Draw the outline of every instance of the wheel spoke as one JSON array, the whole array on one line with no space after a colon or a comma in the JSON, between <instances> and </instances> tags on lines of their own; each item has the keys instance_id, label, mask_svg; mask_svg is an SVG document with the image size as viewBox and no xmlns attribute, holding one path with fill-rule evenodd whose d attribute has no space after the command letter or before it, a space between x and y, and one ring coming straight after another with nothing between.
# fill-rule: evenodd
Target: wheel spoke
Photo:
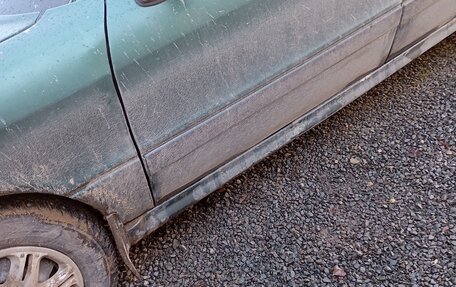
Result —
<instances>
[{"instance_id":1,"label":"wheel spoke","mask_svg":"<svg viewBox=\"0 0 456 287\"><path fill-rule=\"evenodd\" d=\"M11 263L9 272L8 277L4 285L5 286L18 286L21 284L25 269L27 258L27 254L25 253L14 253L16 254L12 254L7 258L9 258Z\"/></svg>"},{"instance_id":2,"label":"wheel spoke","mask_svg":"<svg viewBox=\"0 0 456 287\"><path fill-rule=\"evenodd\" d=\"M34 253L36 254L32 254L28 255L29 257L29 261L27 267L27 271L25 276L24 285L27 286L34 286L38 283L40 268L40 263L42 258L44 254Z\"/></svg>"},{"instance_id":3,"label":"wheel spoke","mask_svg":"<svg viewBox=\"0 0 456 287\"><path fill-rule=\"evenodd\" d=\"M43 281L43 286L60 286L66 282L71 278L73 274L73 269L69 266L59 266L59 269L56 274L54 274L51 278L44 282Z\"/></svg>"},{"instance_id":4,"label":"wheel spoke","mask_svg":"<svg viewBox=\"0 0 456 287\"><path fill-rule=\"evenodd\" d=\"M79 287L81 285L78 285L74 277L73 275L72 277L67 280L58 286L61 287L71 287L75 285Z\"/></svg>"}]
</instances>

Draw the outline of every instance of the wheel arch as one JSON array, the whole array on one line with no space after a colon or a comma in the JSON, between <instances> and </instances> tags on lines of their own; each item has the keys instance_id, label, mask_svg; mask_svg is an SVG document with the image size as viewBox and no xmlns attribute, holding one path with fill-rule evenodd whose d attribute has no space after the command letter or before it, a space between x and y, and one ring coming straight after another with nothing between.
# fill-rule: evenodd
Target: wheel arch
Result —
<instances>
[{"instance_id":1,"label":"wheel arch","mask_svg":"<svg viewBox=\"0 0 456 287\"><path fill-rule=\"evenodd\" d=\"M50 201L57 201L62 202L75 208L82 211L90 210L93 215L97 218L103 222L108 226L106 218L106 210L100 209L100 207L95 206L81 200L47 192L40 193L32 192L7 192L5 193L0 193L0 210L8 203L6 202L19 201L24 201L36 198L42 199L46 199Z\"/></svg>"}]
</instances>

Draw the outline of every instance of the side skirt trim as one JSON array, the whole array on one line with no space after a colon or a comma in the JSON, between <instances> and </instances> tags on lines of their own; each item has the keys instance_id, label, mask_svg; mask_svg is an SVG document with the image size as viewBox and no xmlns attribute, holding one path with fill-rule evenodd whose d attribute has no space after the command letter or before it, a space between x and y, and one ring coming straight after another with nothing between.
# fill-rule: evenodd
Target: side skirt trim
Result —
<instances>
[{"instance_id":1,"label":"side skirt trim","mask_svg":"<svg viewBox=\"0 0 456 287\"><path fill-rule=\"evenodd\" d=\"M214 171L173 197L167 200L126 225L129 241L134 244L157 229L167 221L181 212L187 207L196 203L214 191L276 150L293 140L294 138L325 120L333 114L349 104L419 56L456 31L456 17L448 23L391 60L345 89L338 94L260 143Z\"/></svg>"}]
</instances>

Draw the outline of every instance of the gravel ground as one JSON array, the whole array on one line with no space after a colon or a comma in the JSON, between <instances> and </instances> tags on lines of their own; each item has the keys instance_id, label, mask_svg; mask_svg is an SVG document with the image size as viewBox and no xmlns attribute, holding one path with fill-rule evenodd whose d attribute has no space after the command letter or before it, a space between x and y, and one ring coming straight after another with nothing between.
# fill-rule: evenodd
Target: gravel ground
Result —
<instances>
[{"instance_id":1,"label":"gravel ground","mask_svg":"<svg viewBox=\"0 0 456 287\"><path fill-rule=\"evenodd\" d=\"M314 129L298 138L189 210L134 247L131 255L144 276L145 281L135 281L123 268L120 286L304 286L456 286L456 41L456 33L452 36L349 106Z\"/></svg>"}]
</instances>

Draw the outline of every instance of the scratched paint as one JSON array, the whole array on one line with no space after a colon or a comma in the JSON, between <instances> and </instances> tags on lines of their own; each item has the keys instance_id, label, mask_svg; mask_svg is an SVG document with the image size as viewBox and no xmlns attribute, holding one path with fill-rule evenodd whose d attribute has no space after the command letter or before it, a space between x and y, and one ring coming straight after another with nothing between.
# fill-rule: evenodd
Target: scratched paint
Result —
<instances>
[{"instance_id":1,"label":"scratched paint","mask_svg":"<svg viewBox=\"0 0 456 287\"><path fill-rule=\"evenodd\" d=\"M253 106L244 107L245 113L237 114L229 108L241 102L255 91L267 85L292 68L304 63L321 51L358 30L366 24L400 6L401 0L352 0L348 1L252 0L195 0L189 1L169 0L153 7L141 7L130 1L108 1L108 31L113 62L127 114L140 149L145 156L156 199L160 201L257 142L282 126L282 120L293 120L295 107L305 110L326 97L326 86L315 94L303 95L308 101L281 111L283 118L277 115L277 109L272 111L268 120L253 116L258 110ZM379 64L388 50L389 37L367 55L365 65L338 78L350 81ZM399 16L394 18L385 29L371 34L377 38L397 27ZM177 139L189 133L194 126L205 126L187 141ZM210 122L223 113L224 117L216 130ZM217 147L214 143L230 134L230 139ZM313 76L322 71L311 65L308 71ZM244 129L250 117L256 118L259 122L249 124L249 129ZM348 55L334 54L334 64ZM333 81L332 89L340 87L339 81ZM263 103L278 98L268 94L269 99L264 99ZM174 146L168 149L169 141ZM353 42L353 50L358 43ZM369 42L359 42L365 45Z\"/></svg>"},{"instance_id":2,"label":"scratched paint","mask_svg":"<svg viewBox=\"0 0 456 287\"><path fill-rule=\"evenodd\" d=\"M177 215L187 207L192 205L222 186L226 182L230 180L256 163L292 140L297 136L323 121L339 110L355 100L366 92L425 52L439 42L456 31L456 18L430 36L422 40L417 44L379 68L360 79L332 98L293 122L259 144L220 167L173 197L126 225L130 242L134 244L158 228L171 218Z\"/></svg>"},{"instance_id":3,"label":"scratched paint","mask_svg":"<svg viewBox=\"0 0 456 287\"><path fill-rule=\"evenodd\" d=\"M67 195L76 190L80 191L75 198L94 206L100 207L106 211L119 206L119 199L128 191L124 185L102 182L110 188L101 196L101 190L78 190L83 186L131 159L135 158L136 154L112 80L106 50L104 27L104 1L94 0L79 0L69 4L46 10L35 24L23 32L0 43L0 195L16 193L41 193ZM142 187L131 185L138 199L133 196L129 197L130 201L123 202L124 210L118 210L123 219L130 219L140 214L142 210L154 206L147 183ZM144 184L144 173L136 172L134 179ZM66 3L62 1L51 1L53 5ZM0 0L0 10L5 7ZM25 5L31 1L19 1ZM36 1L44 4L50 1ZM129 172L124 168L123 173Z\"/></svg>"},{"instance_id":4,"label":"scratched paint","mask_svg":"<svg viewBox=\"0 0 456 287\"><path fill-rule=\"evenodd\" d=\"M331 43L363 25L374 17L399 4L402 0L352 0L348 1L330 0L325 1L277 0L169 0L151 7L141 7L133 1L108 0L108 30L113 61L123 97L135 136L142 151L146 152L192 125L242 97L250 90L267 81Z\"/></svg>"}]
</instances>

